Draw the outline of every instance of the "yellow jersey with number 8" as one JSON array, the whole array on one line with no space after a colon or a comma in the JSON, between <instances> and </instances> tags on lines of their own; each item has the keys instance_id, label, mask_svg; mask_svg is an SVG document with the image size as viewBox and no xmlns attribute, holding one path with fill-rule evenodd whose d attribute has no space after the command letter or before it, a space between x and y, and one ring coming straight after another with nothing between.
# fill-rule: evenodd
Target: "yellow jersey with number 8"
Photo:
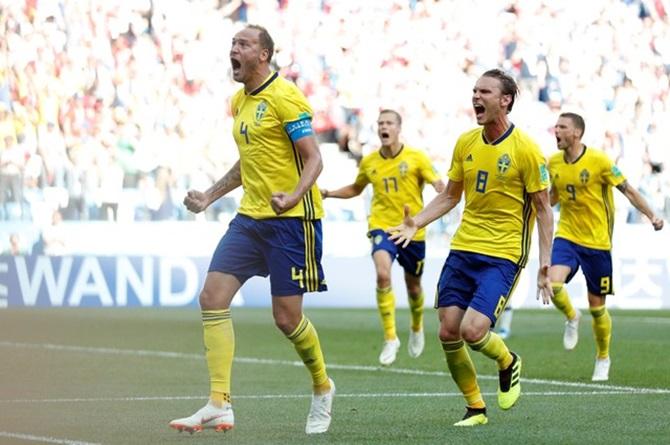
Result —
<instances>
[{"instance_id":1,"label":"yellow jersey with number 8","mask_svg":"<svg viewBox=\"0 0 670 445\"><path fill-rule=\"evenodd\" d=\"M481 126L462 134L456 143L448 176L450 180L463 183L465 206L462 219L451 243L451 249L478 253L511 260L523 267L527 262L535 216L535 212L528 194L547 189L550 181L544 157L538 145L525 133L512 125L501 137L491 143L486 142Z\"/></svg>"}]
</instances>

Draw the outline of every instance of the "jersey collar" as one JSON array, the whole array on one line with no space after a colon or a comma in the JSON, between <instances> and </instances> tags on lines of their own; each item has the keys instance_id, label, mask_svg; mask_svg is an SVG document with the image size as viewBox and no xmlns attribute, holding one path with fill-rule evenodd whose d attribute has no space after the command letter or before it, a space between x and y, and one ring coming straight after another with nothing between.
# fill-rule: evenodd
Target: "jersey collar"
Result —
<instances>
[{"instance_id":1,"label":"jersey collar","mask_svg":"<svg viewBox=\"0 0 670 445\"><path fill-rule=\"evenodd\" d=\"M380 156L384 159L393 159L399 156L404 149L404 144L402 144L401 147L395 155L389 158L388 158L385 156L380 147L379 152Z\"/></svg>"},{"instance_id":2,"label":"jersey collar","mask_svg":"<svg viewBox=\"0 0 670 445\"><path fill-rule=\"evenodd\" d=\"M511 134L515 127L513 123L510 123L510 126L502 135L492 142L488 142L485 137L483 129L481 134L483 140L485 144L490 145L497 145L502 142Z\"/></svg>"},{"instance_id":3,"label":"jersey collar","mask_svg":"<svg viewBox=\"0 0 670 445\"><path fill-rule=\"evenodd\" d=\"M275 71L270 75L266 81L253 91L248 94L253 96L258 94L261 92L271 84L278 76L278 72Z\"/></svg>"},{"instance_id":4,"label":"jersey collar","mask_svg":"<svg viewBox=\"0 0 670 445\"><path fill-rule=\"evenodd\" d=\"M571 162L568 162L565 157L565 153L564 156L564 160L566 163L567 164L575 164L585 155L587 150L587 146L584 144L582 144L582 150L579 156Z\"/></svg>"}]
</instances>

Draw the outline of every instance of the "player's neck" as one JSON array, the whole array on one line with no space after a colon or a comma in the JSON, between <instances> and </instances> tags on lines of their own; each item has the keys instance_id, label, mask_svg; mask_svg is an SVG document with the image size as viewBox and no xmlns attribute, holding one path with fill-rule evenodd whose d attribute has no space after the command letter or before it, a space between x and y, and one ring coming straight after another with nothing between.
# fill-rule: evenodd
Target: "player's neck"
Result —
<instances>
[{"instance_id":1,"label":"player's neck","mask_svg":"<svg viewBox=\"0 0 670 445\"><path fill-rule=\"evenodd\" d=\"M250 79L244 82L245 93L249 94L253 92L262 85L265 80L269 77L272 71L269 66L259 66L250 77Z\"/></svg>"},{"instance_id":2,"label":"player's neck","mask_svg":"<svg viewBox=\"0 0 670 445\"><path fill-rule=\"evenodd\" d=\"M570 146L568 150L566 150L565 157L566 162L573 163L582 156L586 148L586 146L580 142Z\"/></svg>"},{"instance_id":3,"label":"player's neck","mask_svg":"<svg viewBox=\"0 0 670 445\"><path fill-rule=\"evenodd\" d=\"M492 144L496 142L502 135L504 135L511 125L510 121L508 120L505 114L503 117L492 122L484 125L483 133L485 139L488 144Z\"/></svg>"},{"instance_id":4,"label":"player's neck","mask_svg":"<svg viewBox=\"0 0 670 445\"><path fill-rule=\"evenodd\" d=\"M403 146L403 144L399 142L394 143L388 146L382 145L380 149L381 154L384 158L389 159L394 157L402 150Z\"/></svg>"}]
</instances>

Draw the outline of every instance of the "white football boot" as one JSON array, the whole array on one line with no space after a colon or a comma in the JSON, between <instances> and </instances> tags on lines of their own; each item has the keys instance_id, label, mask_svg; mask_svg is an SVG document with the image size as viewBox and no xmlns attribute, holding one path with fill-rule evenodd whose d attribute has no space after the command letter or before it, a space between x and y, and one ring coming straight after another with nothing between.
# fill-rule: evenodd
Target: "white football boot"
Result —
<instances>
[{"instance_id":1,"label":"white football boot","mask_svg":"<svg viewBox=\"0 0 670 445\"><path fill-rule=\"evenodd\" d=\"M332 406L335 393L335 385L332 379L329 379L331 388L327 393L319 395L317 394L313 394L310 410L308 416L305 430L306 434L317 434L326 432L330 425L332 417Z\"/></svg>"},{"instance_id":2,"label":"white football boot","mask_svg":"<svg viewBox=\"0 0 670 445\"><path fill-rule=\"evenodd\" d=\"M607 381L609 377L609 371L611 362L609 357L601 359L602 358L596 358L594 370L592 378L592 381Z\"/></svg>"},{"instance_id":3,"label":"white football boot","mask_svg":"<svg viewBox=\"0 0 670 445\"><path fill-rule=\"evenodd\" d=\"M185 431L190 433L199 432L205 429L213 429L217 432L231 430L234 425L234 416L231 403L226 403L220 408L215 406L208 402L205 406L189 417L172 420L168 425L180 432Z\"/></svg>"},{"instance_id":4,"label":"white football boot","mask_svg":"<svg viewBox=\"0 0 670 445\"><path fill-rule=\"evenodd\" d=\"M419 357L422 353L424 349L425 344L424 333L423 329L418 330L420 331L415 332L410 329L409 339L408 344L408 352L411 358L415 358Z\"/></svg>"},{"instance_id":5,"label":"white football boot","mask_svg":"<svg viewBox=\"0 0 670 445\"><path fill-rule=\"evenodd\" d=\"M567 350L573 350L576 346L578 342L579 328L579 324L581 317L581 313L577 311L574 319L565 322L565 327L563 339L564 348Z\"/></svg>"},{"instance_id":6,"label":"white football boot","mask_svg":"<svg viewBox=\"0 0 670 445\"><path fill-rule=\"evenodd\" d=\"M384 341L383 347L381 352L379 356L379 361L381 365L387 366L392 364L396 359L397 353L401 345L400 339L396 338L391 340Z\"/></svg>"}]
</instances>

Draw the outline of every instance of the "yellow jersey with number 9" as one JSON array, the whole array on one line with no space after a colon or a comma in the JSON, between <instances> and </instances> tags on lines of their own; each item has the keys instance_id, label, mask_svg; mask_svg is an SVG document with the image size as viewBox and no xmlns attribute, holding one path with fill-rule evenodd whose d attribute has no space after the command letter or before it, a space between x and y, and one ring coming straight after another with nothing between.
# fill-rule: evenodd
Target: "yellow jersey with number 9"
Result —
<instances>
[{"instance_id":1,"label":"yellow jersey with number 9","mask_svg":"<svg viewBox=\"0 0 670 445\"><path fill-rule=\"evenodd\" d=\"M604 152L591 148L584 147L583 153L572 163L565 162L563 150L550 156L549 167L552 184L555 194L557 191L560 207L560 215L556 235L588 248L604 250L610 250L614 221L614 205L612 187L619 185L627 180L610 158Z\"/></svg>"},{"instance_id":2,"label":"yellow jersey with number 9","mask_svg":"<svg viewBox=\"0 0 670 445\"><path fill-rule=\"evenodd\" d=\"M393 158L385 158L379 150L369 154L362 159L355 183L362 187L372 183L373 191L370 214L368 218L369 230L376 229L384 230L402 223L404 216L404 203L409 205L411 215L418 213L423 207L423 197L422 193L424 185L438 180L439 176L425 153L417 149L404 145ZM418 231L413 240L418 241L425 241L425 227Z\"/></svg>"},{"instance_id":3,"label":"yellow jersey with number 9","mask_svg":"<svg viewBox=\"0 0 670 445\"><path fill-rule=\"evenodd\" d=\"M463 183L465 205L462 220L451 243L451 249L472 252L510 260L522 267L527 263L535 217L535 212L528 194L547 189L550 182L544 157L538 145L525 133L511 125L509 129L495 141L488 143L484 138L482 126L461 135L456 143L448 176L450 180Z\"/></svg>"},{"instance_id":4,"label":"yellow jersey with number 9","mask_svg":"<svg viewBox=\"0 0 670 445\"><path fill-rule=\"evenodd\" d=\"M247 94L242 87L231 99L232 114L234 118L233 136L239 150L242 186L244 192L238 212L256 219L277 217L270 205L272 193L277 192L292 193L297 185L303 170L303 160L293 142L303 137L312 135L311 121L313 113L305 97L294 84L273 72L259 88ZM323 218L322 200L316 182L295 207L279 216L284 217L298 217L308 220Z\"/></svg>"}]
</instances>

